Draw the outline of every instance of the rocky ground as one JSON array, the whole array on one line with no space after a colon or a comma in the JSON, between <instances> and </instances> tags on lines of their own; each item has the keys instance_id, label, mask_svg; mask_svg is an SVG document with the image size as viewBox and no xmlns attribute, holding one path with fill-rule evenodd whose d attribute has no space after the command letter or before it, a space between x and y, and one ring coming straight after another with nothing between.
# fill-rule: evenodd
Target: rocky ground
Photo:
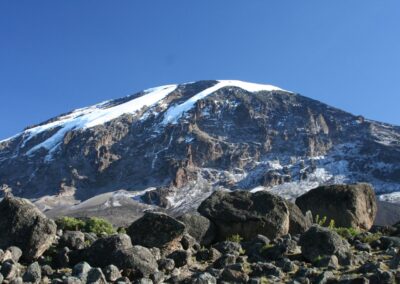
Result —
<instances>
[{"instance_id":1,"label":"rocky ground","mask_svg":"<svg viewBox=\"0 0 400 284\"><path fill-rule=\"evenodd\" d=\"M384 227L372 226L377 210L373 189L365 184L317 187L298 199L295 204L264 191L253 193L242 191L227 192L217 191L202 203L198 209L199 214L187 214L174 218L164 213L148 212L126 228L119 228L117 233L107 224L91 220L62 219L55 222L47 218L29 201L19 198L8 196L0 204L0 283L211 283L400 283L400 224Z\"/></svg>"}]
</instances>

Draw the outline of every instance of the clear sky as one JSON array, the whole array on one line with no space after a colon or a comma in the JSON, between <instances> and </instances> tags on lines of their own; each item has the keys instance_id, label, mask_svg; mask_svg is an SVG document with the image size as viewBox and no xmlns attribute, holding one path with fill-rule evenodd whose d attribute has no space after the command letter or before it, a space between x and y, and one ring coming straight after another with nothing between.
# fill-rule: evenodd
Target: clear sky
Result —
<instances>
[{"instance_id":1,"label":"clear sky","mask_svg":"<svg viewBox=\"0 0 400 284\"><path fill-rule=\"evenodd\" d=\"M73 109L124 96L146 88L171 83L179 83L204 79L235 79L272 84L369 118L400 125L400 0L337 0L333 1L311 0L203 0L199 1L171 0L121 0L115 1L91 0L27 1L1 0L0 5L0 139L13 135L28 126Z\"/></svg>"}]
</instances>

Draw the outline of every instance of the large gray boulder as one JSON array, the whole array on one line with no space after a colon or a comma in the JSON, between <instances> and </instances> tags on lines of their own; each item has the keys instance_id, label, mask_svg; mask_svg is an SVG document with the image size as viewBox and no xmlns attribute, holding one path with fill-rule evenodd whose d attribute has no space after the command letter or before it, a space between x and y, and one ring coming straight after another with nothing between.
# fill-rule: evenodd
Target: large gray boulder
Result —
<instances>
[{"instance_id":1,"label":"large gray boulder","mask_svg":"<svg viewBox=\"0 0 400 284\"><path fill-rule=\"evenodd\" d=\"M187 213L177 218L178 220L184 223L186 228L186 232L193 237L202 245L207 246L211 244L214 240L216 236L216 228L214 224L210 220L203 216L199 215L191 214Z\"/></svg>"},{"instance_id":2,"label":"large gray boulder","mask_svg":"<svg viewBox=\"0 0 400 284\"><path fill-rule=\"evenodd\" d=\"M23 254L22 256L24 260L31 261L39 257L50 247L54 240L56 235L56 225L53 220L49 219L34 205L29 201L25 199L10 196L3 199L0 203L0 248L4 249L10 246L16 246L22 249Z\"/></svg>"},{"instance_id":3,"label":"large gray boulder","mask_svg":"<svg viewBox=\"0 0 400 284\"><path fill-rule=\"evenodd\" d=\"M149 249L141 246L133 246L130 237L125 234L118 234L98 239L89 247L79 251L72 251L69 256L72 264L84 261L88 262L91 266L104 268L110 265L114 265L121 269L133 269L142 275L147 276L157 271L157 261Z\"/></svg>"},{"instance_id":4,"label":"large gray boulder","mask_svg":"<svg viewBox=\"0 0 400 284\"><path fill-rule=\"evenodd\" d=\"M233 235L238 234L245 239L249 240L260 234L264 235L271 239L287 234L289 231L289 210L284 199L264 191L253 193L246 191L235 191L231 192L221 191L215 191L212 195L202 202L198 209L201 214L211 220L217 227L218 240L224 240Z\"/></svg>"},{"instance_id":5,"label":"large gray boulder","mask_svg":"<svg viewBox=\"0 0 400 284\"><path fill-rule=\"evenodd\" d=\"M314 262L318 258L325 256L335 255L342 260L350 250L350 246L348 242L335 232L327 228L314 225L300 237L299 244L301 246L302 254L308 261Z\"/></svg>"},{"instance_id":6,"label":"large gray boulder","mask_svg":"<svg viewBox=\"0 0 400 284\"><path fill-rule=\"evenodd\" d=\"M178 239L182 237L184 233L185 229L185 225L181 222L172 217L171 217L164 213L150 212L146 212L143 217L140 218L131 224L127 229L127 233L131 238L133 244L138 245L144 246L149 248L154 247L160 248L166 246L173 241Z\"/></svg>"},{"instance_id":7,"label":"large gray boulder","mask_svg":"<svg viewBox=\"0 0 400 284\"><path fill-rule=\"evenodd\" d=\"M319 215L320 218L327 217L327 221L334 220L336 226L341 227L351 227L365 230L369 230L373 224L377 211L377 207L375 195L373 188L369 184L361 183L360 184L348 185L335 185L323 186L313 189L296 199L296 204L304 213L309 210L312 212L313 216Z\"/></svg>"}]
</instances>

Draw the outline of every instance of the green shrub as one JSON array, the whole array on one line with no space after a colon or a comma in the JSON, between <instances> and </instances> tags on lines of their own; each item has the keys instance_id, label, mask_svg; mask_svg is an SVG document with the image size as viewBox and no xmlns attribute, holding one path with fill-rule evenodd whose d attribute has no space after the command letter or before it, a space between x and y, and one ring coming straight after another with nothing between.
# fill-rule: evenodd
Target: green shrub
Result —
<instances>
[{"instance_id":1,"label":"green shrub","mask_svg":"<svg viewBox=\"0 0 400 284\"><path fill-rule=\"evenodd\" d=\"M107 221L103 219L95 217L90 217L85 223L85 231L91 233L89 232L94 233L98 235L105 233L107 235L115 234L116 232L111 224Z\"/></svg>"},{"instance_id":2,"label":"green shrub","mask_svg":"<svg viewBox=\"0 0 400 284\"><path fill-rule=\"evenodd\" d=\"M71 217L66 217L66 216L56 220L57 227L58 229L67 230L73 230L71 231L77 230L81 230L84 228L85 224L85 222L79 219Z\"/></svg>"},{"instance_id":3,"label":"green shrub","mask_svg":"<svg viewBox=\"0 0 400 284\"><path fill-rule=\"evenodd\" d=\"M66 230L81 231L89 233L94 233L98 235L103 234L110 235L116 233L116 232L111 223L101 218L93 217L84 220L71 217L63 217L56 220L57 228L59 229Z\"/></svg>"},{"instance_id":4,"label":"green shrub","mask_svg":"<svg viewBox=\"0 0 400 284\"><path fill-rule=\"evenodd\" d=\"M227 238L226 241L237 242L235 243L239 243L244 239L238 234L234 234L236 235L233 235Z\"/></svg>"},{"instance_id":5,"label":"green shrub","mask_svg":"<svg viewBox=\"0 0 400 284\"><path fill-rule=\"evenodd\" d=\"M360 232L360 231L354 228L345 228L342 227L338 228L334 228L333 230L338 233L338 234L344 238L349 239L354 237L361 233Z\"/></svg>"},{"instance_id":6,"label":"green shrub","mask_svg":"<svg viewBox=\"0 0 400 284\"><path fill-rule=\"evenodd\" d=\"M361 237L359 236L361 242L366 243L370 243L374 241L378 240L383 236L382 233L378 232L376 233L374 233L369 235L361 236Z\"/></svg>"}]
</instances>

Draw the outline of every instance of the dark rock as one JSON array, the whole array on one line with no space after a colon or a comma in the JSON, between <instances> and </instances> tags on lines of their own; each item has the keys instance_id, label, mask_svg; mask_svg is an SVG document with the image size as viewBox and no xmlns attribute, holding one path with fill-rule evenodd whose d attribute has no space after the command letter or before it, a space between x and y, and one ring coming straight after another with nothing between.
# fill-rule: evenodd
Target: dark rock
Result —
<instances>
[{"instance_id":1,"label":"dark rock","mask_svg":"<svg viewBox=\"0 0 400 284\"><path fill-rule=\"evenodd\" d=\"M87 279L87 283L98 284L106 284L107 282L103 273L101 269L99 268L93 268L88 272Z\"/></svg>"},{"instance_id":2,"label":"dark rock","mask_svg":"<svg viewBox=\"0 0 400 284\"><path fill-rule=\"evenodd\" d=\"M215 240L216 234L216 228L214 224L210 220L203 216L199 215L189 214L188 213L178 217L178 220L184 223L186 228L187 233L193 237L202 245L207 246L211 244Z\"/></svg>"},{"instance_id":3,"label":"dark rock","mask_svg":"<svg viewBox=\"0 0 400 284\"><path fill-rule=\"evenodd\" d=\"M182 267L186 265L190 262L191 255L188 251L182 250L177 250L168 255L169 260L170 259L173 259L175 263L175 266L178 268Z\"/></svg>"},{"instance_id":4,"label":"dark rock","mask_svg":"<svg viewBox=\"0 0 400 284\"><path fill-rule=\"evenodd\" d=\"M66 246L70 248L71 249L83 249L85 246L85 234L79 231L64 231L63 234L60 239L60 243L62 246Z\"/></svg>"},{"instance_id":5,"label":"dark rock","mask_svg":"<svg viewBox=\"0 0 400 284\"><path fill-rule=\"evenodd\" d=\"M221 276L221 280L230 283L247 283L249 276L241 269L233 266L229 266L225 268L224 268L222 273Z\"/></svg>"},{"instance_id":6,"label":"dark rock","mask_svg":"<svg viewBox=\"0 0 400 284\"><path fill-rule=\"evenodd\" d=\"M289 233L292 234L299 234L303 233L311 227L312 223L312 219L306 217L297 205L289 201L286 201L286 204L289 210Z\"/></svg>"},{"instance_id":7,"label":"dark rock","mask_svg":"<svg viewBox=\"0 0 400 284\"><path fill-rule=\"evenodd\" d=\"M221 257L221 254L217 249L213 248L208 249L204 248L204 249L199 250L196 255L197 262L198 261L208 261L213 262L217 260L217 259Z\"/></svg>"},{"instance_id":8,"label":"dark rock","mask_svg":"<svg viewBox=\"0 0 400 284\"><path fill-rule=\"evenodd\" d=\"M54 271L50 265L43 265L41 268L41 274L44 276L52 276L54 273Z\"/></svg>"},{"instance_id":9,"label":"dark rock","mask_svg":"<svg viewBox=\"0 0 400 284\"><path fill-rule=\"evenodd\" d=\"M167 258L163 258L159 260L158 261L158 268L162 271L168 272L172 271L175 267L175 263L173 259Z\"/></svg>"},{"instance_id":10,"label":"dark rock","mask_svg":"<svg viewBox=\"0 0 400 284\"><path fill-rule=\"evenodd\" d=\"M356 249L360 251L364 251L369 252L371 251L371 246L369 244L365 243L358 242L354 245L355 249Z\"/></svg>"},{"instance_id":11,"label":"dark rock","mask_svg":"<svg viewBox=\"0 0 400 284\"><path fill-rule=\"evenodd\" d=\"M379 239L380 241L380 248L384 250L385 250L392 247L400 248L400 237L383 236Z\"/></svg>"},{"instance_id":12,"label":"dark rock","mask_svg":"<svg viewBox=\"0 0 400 284\"><path fill-rule=\"evenodd\" d=\"M218 259L218 260L214 262L214 267L220 269L221 269L229 265L235 264L236 262L237 256L235 255L230 254L226 254L222 256Z\"/></svg>"},{"instance_id":13,"label":"dark rock","mask_svg":"<svg viewBox=\"0 0 400 284\"><path fill-rule=\"evenodd\" d=\"M241 244L236 242L227 241L223 241L223 242L216 243L213 247L223 254L231 254L237 256L239 256L242 250Z\"/></svg>"},{"instance_id":14,"label":"dark rock","mask_svg":"<svg viewBox=\"0 0 400 284\"><path fill-rule=\"evenodd\" d=\"M144 216L134 222L128 227L127 232L131 238L133 244L141 245L147 247L162 247L167 245L171 242L179 238L183 235L185 229L185 225L181 222L163 213L146 212Z\"/></svg>"},{"instance_id":15,"label":"dark rock","mask_svg":"<svg viewBox=\"0 0 400 284\"><path fill-rule=\"evenodd\" d=\"M281 278L285 275L284 274L281 269L270 263L265 262L265 263L258 262L251 265L251 272L250 276L253 277L271 276L272 275Z\"/></svg>"},{"instance_id":16,"label":"dark rock","mask_svg":"<svg viewBox=\"0 0 400 284\"><path fill-rule=\"evenodd\" d=\"M194 275L192 278L190 283L193 284L217 284L217 279L209 273L207 272L202 272L204 273L199 273Z\"/></svg>"},{"instance_id":17,"label":"dark rock","mask_svg":"<svg viewBox=\"0 0 400 284\"><path fill-rule=\"evenodd\" d=\"M335 255L339 257L339 258L346 254L350 250L350 246L348 242L341 237L336 233L326 228L314 225L309 230L302 234L300 239L299 244L302 248L302 255L308 260L312 262L316 260L319 257L326 255Z\"/></svg>"},{"instance_id":18,"label":"dark rock","mask_svg":"<svg viewBox=\"0 0 400 284\"><path fill-rule=\"evenodd\" d=\"M17 246L22 250L24 259L30 261L38 258L48 249L55 239L56 227L55 222L47 218L29 201L25 199L13 197L6 197L0 203L0 216L2 217L0 220L0 248L6 248L12 246Z\"/></svg>"},{"instance_id":19,"label":"dark rock","mask_svg":"<svg viewBox=\"0 0 400 284\"><path fill-rule=\"evenodd\" d=\"M153 282L153 283L158 284L164 283L164 281L166 277L165 278L165 273L161 271L156 271L158 272L153 273L150 277Z\"/></svg>"},{"instance_id":20,"label":"dark rock","mask_svg":"<svg viewBox=\"0 0 400 284\"><path fill-rule=\"evenodd\" d=\"M304 213L307 211L311 211L314 216L319 215L320 218L327 217L327 221L334 220L337 227L351 227L369 230L373 224L377 211L376 197L373 189L369 184L362 184L346 185L336 185L322 186L311 190L296 199L296 204Z\"/></svg>"},{"instance_id":21,"label":"dark rock","mask_svg":"<svg viewBox=\"0 0 400 284\"><path fill-rule=\"evenodd\" d=\"M63 248L57 252L55 260L56 265L59 267L68 267L68 266L70 263L70 256L69 258L70 249L67 247L65 247ZM78 260L77 262L79 262Z\"/></svg>"},{"instance_id":22,"label":"dark rock","mask_svg":"<svg viewBox=\"0 0 400 284\"><path fill-rule=\"evenodd\" d=\"M88 274L91 269L92 269L90 265L86 262L81 262L73 267L72 273L72 277L73 276L80 279L83 283L86 283L88 278Z\"/></svg>"},{"instance_id":23,"label":"dark rock","mask_svg":"<svg viewBox=\"0 0 400 284\"><path fill-rule=\"evenodd\" d=\"M212 195L202 202L198 209L201 214L215 223L217 227L218 237L219 240L224 240L233 235L238 234L247 240L249 240L260 234L264 235L272 239L288 233L289 229L289 210L284 199L264 191L253 193L246 191L235 191L231 192L219 191L215 191Z\"/></svg>"},{"instance_id":24,"label":"dark rock","mask_svg":"<svg viewBox=\"0 0 400 284\"><path fill-rule=\"evenodd\" d=\"M14 263L11 261L7 261L7 262L2 263L0 273L2 274L5 280L11 280L19 276L20 270L18 264Z\"/></svg>"},{"instance_id":25,"label":"dark rock","mask_svg":"<svg viewBox=\"0 0 400 284\"><path fill-rule=\"evenodd\" d=\"M191 236L187 234L184 234L182 237L181 242L182 248L185 250L189 250L187 249L193 248L196 243L196 239L195 239Z\"/></svg>"},{"instance_id":26,"label":"dark rock","mask_svg":"<svg viewBox=\"0 0 400 284\"><path fill-rule=\"evenodd\" d=\"M326 267L334 269L338 269L339 267L339 261L336 255L324 255L319 258L315 259L313 263L316 267Z\"/></svg>"},{"instance_id":27,"label":"dark rock","mask_svg":"<svg viewBox=\"0 0 400 284\"><path fill-rule=\"evenodd\" d=\"M324 271L315 279L315 283L318 284L325 284L334 279L335 277L332 271Z\"/></svg>"},{"instance_id":28,"label":"dark rock","mask_svg":"<svg viewBox=\"0 0 400 284\"><path fill-rule=\"evenodd\" d=\"M138 245L131 248L114 252L111 256L108 264L113 264L120 268L128 268L133 269L139 273L139 274L144 276L148 276L156 272L158 267L157 262L150 250L145 247L139 246Z\"/></svg>"},{"instance_id":29,"label":"dark rock","mask_svg":"<svg viewBox=\"0 0 400 284\"><path fill-rule=\"evenodd\" d=\"M41 280L42 276L41 272L41 268L38 262L33 262L35 263L30 264L27 269L23 276L23 280L24 282L39 283Z\"/></svg>"},{"instance_id":30,"label":"dark rock","mask_svg":"<svg viewBox=\"0 0 400 284\"><path fill-rule=\"evenodd\" d=\"M104 273L106 280L110 282L114 282L115 281L121 277L121 274L118 268L114 265L109 265L104 268Z\"/></svg>"}]
</instances>

